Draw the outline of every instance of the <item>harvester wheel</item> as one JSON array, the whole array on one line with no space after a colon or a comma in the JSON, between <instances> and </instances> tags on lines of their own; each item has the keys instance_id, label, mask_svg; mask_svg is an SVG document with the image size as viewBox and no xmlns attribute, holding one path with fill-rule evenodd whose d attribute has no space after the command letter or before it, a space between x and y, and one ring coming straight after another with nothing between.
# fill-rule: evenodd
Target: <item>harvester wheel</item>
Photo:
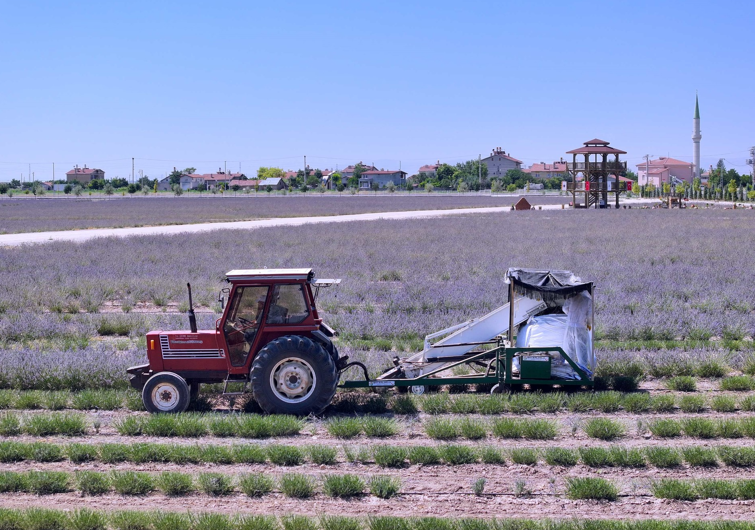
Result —
<instances>
[{"instance_id":1,"label":"harvester wheel","mask_svg":"<svg viewBox=\"0 0 755 530\"><path fill-rule=\"evenodd\" d=\"M151 413L177 413L184 412L187 408L190 402L190 390L185 380L177 374L170 372L160 372L150 377L147 381L142 391L142 399L146 410Z\"/></svg>"},{"instance_id":2,"label":"harvester wheel","mask_svg":"<svg viewBox=\"0 0 755 530\"><path fill-rule=\"evenodd\" d=\"M289 414L298 415L319 414L329 405L336 390L338 374L334 360L320 345L305 337L297 336L284 336L270 342L257 354L252 365L251 376L253 397L264 411L271 414Z\"/></svg>"}]
</instances>

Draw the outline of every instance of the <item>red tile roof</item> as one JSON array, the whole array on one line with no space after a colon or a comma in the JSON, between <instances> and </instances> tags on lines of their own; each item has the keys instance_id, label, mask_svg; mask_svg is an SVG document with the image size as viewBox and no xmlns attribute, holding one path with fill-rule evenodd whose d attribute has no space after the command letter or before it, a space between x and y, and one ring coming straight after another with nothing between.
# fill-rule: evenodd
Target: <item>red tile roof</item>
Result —
<instances>
[{"instance_id":1,"label":"red tile roof","mask_svg":"<svg viewBox=\"0 0 755 530\"><path fill-rule=\"evenodd\" d=\"M419 168L419 173L424 172L437 171L439 164L431 164L429 165L424 165Z\"/></svg>"},{"instance_id":2,"label":"red tile roof","mask_svg":"<svg viewBox=\"0 0 755 530\"><path fill-rule=\"evenodd\" d=\"M94 168L74 168L66 173L67 175L71 175L80 174L86 175L94 173L96 171L101 171L101 170Z\"/></svg>"},{"instance_id":3,"label":"red tile roof","mask_svg":"<svg viewBox=\"0 0 755 530\"><path fill-rule=\"evenodd\" d=\"M567 172L566 162L554 162L553 164L539 163L532 164L530 168L522 170L527 173L540 172Z\"/></svg>"},{"instance_id":4,"label":"red tile roof","mask_svg":"<svg viewBox=\"0 0 755 530\"><path fill-rule=\"evenodd\" d=\"M238 180L234 179L229 182L229 187L232 186L237 185L241 187L253 187L259 184L260 180Z\"/></svg>"}]
</instances>

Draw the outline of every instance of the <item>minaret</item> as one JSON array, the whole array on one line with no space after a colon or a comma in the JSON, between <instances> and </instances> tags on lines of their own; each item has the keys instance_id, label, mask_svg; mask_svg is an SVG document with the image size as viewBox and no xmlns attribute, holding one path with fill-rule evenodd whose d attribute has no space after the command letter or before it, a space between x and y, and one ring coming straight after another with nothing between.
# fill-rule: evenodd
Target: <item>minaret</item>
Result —
<instances>
[{"instance_id":1,"label":"minaret","mask_svg":"<svg viewBox=\"0 0 755 530\"><path fill-rule=\"evenodd\" d=\"M700 161L700 141L702 137L700 130L700 123L699 106L697 94L696 95L696 101L695 112L693 122L693 134L692 138L693 142L693 164L694 176L699 179L701 174Z\"/></svg>"}]
</instances>

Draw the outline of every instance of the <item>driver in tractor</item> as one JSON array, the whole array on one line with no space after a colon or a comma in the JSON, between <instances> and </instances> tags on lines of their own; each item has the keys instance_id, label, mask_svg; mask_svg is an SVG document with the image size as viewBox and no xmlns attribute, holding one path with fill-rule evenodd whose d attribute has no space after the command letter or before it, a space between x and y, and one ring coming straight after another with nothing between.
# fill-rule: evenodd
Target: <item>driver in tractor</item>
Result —
<instances>
[{"instance_id":1,"label":"driver in tractor","mask_svg":"<svg viewBox=\"0 0 755 530\"><path fill-rule=\"evenodd\" d=\"M262 319L267 296L267 288L253 287L239 287L240 295L236 297L237 303L232 307L224 327L229 349L229 355L233 365L237 366L244 363L252 347L258 329Z\"/></svg>"}]
</instances>

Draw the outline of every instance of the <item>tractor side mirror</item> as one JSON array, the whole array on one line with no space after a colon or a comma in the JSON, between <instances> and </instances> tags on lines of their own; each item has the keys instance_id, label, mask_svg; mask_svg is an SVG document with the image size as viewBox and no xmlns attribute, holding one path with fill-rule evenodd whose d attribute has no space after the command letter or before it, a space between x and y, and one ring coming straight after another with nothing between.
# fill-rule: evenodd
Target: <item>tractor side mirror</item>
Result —
<instances>
[{"instance_id":1,"label":"tractor side mirror","mask_svg":"<svg viewBox=\"0 0 755 530\"><path fill-rule=\"evenodd\" d=\"M217 301L220 303L221 311L225 309L226 301L226 296L229 292L229 288L224 288L220 290Z\"/></svg>"}]
</instances>

